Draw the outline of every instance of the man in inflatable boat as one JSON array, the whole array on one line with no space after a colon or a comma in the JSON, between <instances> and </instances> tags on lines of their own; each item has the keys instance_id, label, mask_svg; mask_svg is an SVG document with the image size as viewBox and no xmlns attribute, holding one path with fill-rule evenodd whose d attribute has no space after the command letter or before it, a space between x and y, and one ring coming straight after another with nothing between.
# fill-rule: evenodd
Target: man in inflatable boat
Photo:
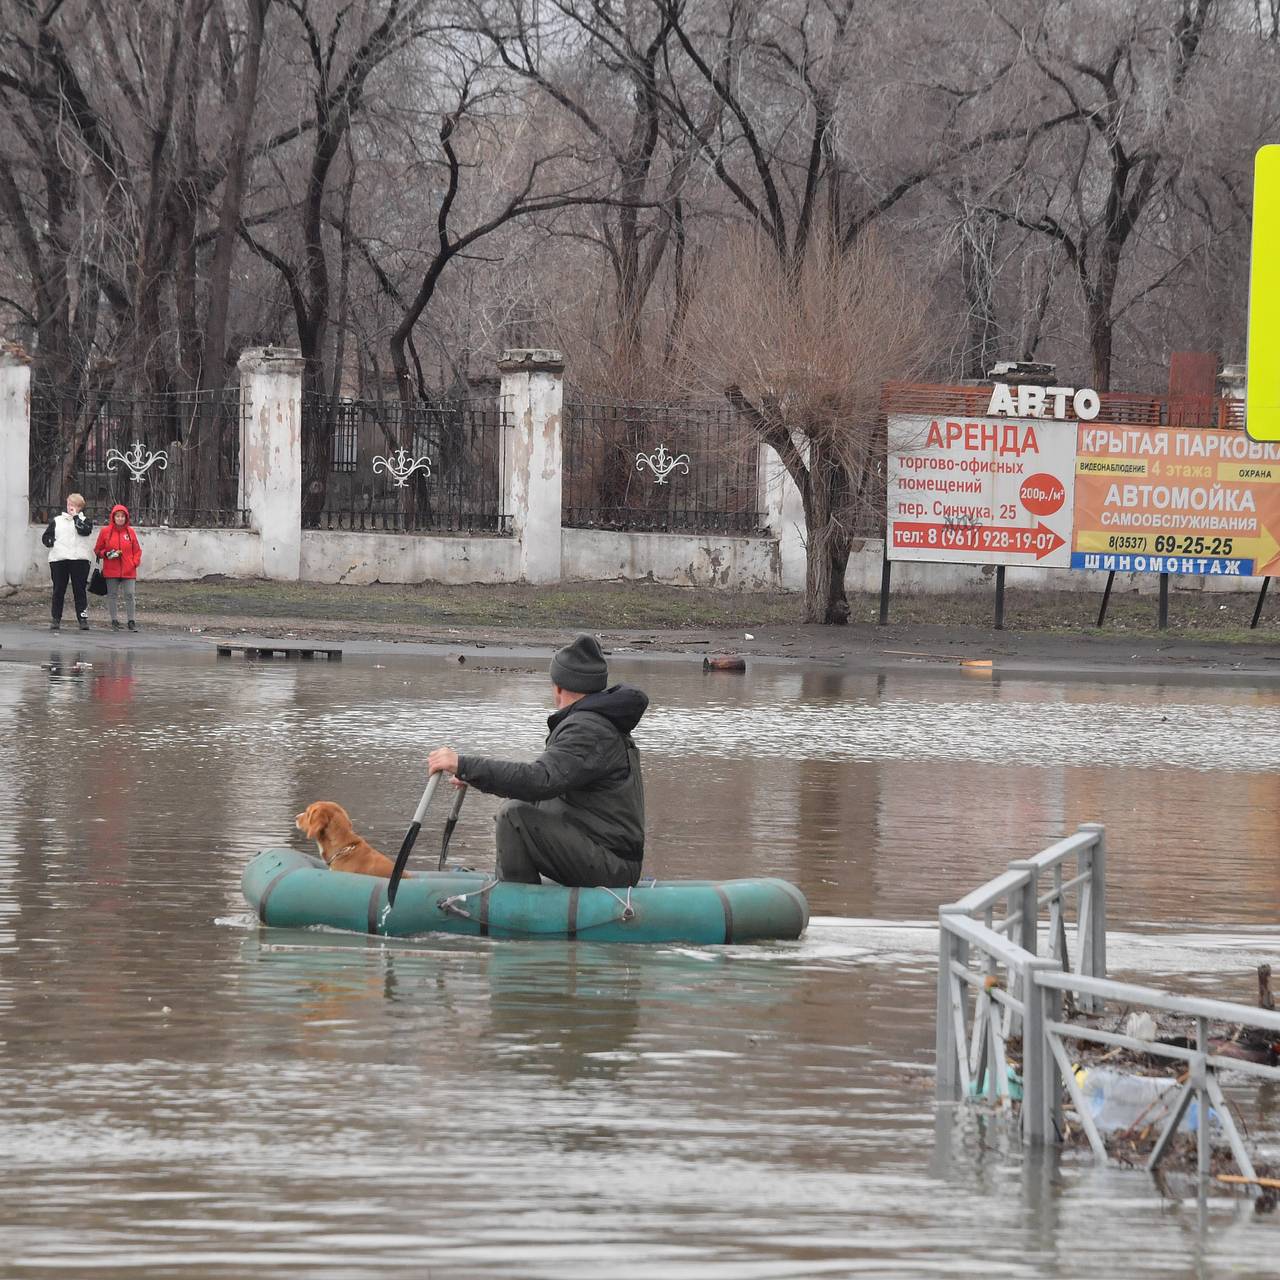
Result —
<instances>
[{"instance_id":1,"label":"man in inflatable boat","mask_svg":"<svg viewBox=\"0 0 1280 1280\"><path fill-rule=\"evenodd\" d=\"M543 753L531 764L460 754L445 746L429 753L429 772L454 774L454 786L470 785L486 793L506 798L496 817L497 876L500 880L537 884L543 876L565 886L633 887L639 879L644 849L644 801L639 752L630 735L647 709L648 698L642 691L623 685L608 686L606 661L595 637L583 634L553 655L550 670L556 712L548 718L549 733Z\"/></svg>"}]
</instances>

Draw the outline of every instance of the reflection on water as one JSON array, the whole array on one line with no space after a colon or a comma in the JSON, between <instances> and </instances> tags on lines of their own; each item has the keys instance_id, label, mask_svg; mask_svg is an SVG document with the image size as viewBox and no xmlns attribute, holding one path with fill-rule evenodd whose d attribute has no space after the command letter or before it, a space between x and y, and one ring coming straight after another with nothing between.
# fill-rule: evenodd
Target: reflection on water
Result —
<instances>
[{"instance_id":1,"label":"reflection on water","mask_svg":"<svg viewBox=\"0 0 1280 1280\"><path fill-rule=\"evenodd\" d=\"M1269 689L981 681L768 670L725 680L669 664L617 663L617 675L648 688L655 704L641 731L650 811L650 870L661 876L783 874L802 886L818 918L800 943L718 949L506 943L439 937L391 945L327 932L258 931L239 894L240 867L260 845L295 841L291 815L317 797L341 800L373 843L394 850L410 816L432 744L532 757L545 734L546 680L412 660L306 668L102 653L79 661L71 645L0 666L0 1125L0 1252L15 1275L237 1277L252 1274L466 1276L781 1276L972 1273L1027 1275L1128 1274L1216 1274L1230 1263L1257 1274L1270 1264L1274 1226L1231 1201L1167 1206L1141 1175L1034 1161L982 1116L935 1123L931 1071L935 907L1087 819L1108 823L1114 964L1163 977L1194 966L1213 990L1249 998L1252 965L1275 950L1280 892L1280 695ZM465 809L452 852L477 866L491 863L493 801L476 795ZM1277 1127L1264 1097L1253 1121L1265 1151Z\"/></svg>"}]
</instances>

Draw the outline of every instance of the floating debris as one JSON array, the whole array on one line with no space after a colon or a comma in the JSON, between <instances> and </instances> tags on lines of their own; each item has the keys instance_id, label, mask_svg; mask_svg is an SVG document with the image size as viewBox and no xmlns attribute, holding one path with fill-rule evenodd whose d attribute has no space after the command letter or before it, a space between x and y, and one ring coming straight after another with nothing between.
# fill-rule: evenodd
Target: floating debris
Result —
<instances>
[{"instance_id":1,"label":"floating debris","mask_svg":"<svg viewBox=\"0 0 1280 1280\"><path fill-rule=\"evenodd\" d=\"M736 656L718 656L714 657L704 657L702 665L704 671L746 672L746 663L744 658Z\"/></svg>"}]
</instances>

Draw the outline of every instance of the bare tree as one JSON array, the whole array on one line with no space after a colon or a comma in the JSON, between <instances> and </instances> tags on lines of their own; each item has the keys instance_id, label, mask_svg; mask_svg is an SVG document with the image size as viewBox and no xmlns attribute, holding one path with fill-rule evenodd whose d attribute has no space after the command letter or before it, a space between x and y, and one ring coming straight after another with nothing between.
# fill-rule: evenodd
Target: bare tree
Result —
<instances>
[{"instance_id":1,"label":"bare tree","mask_svg":"<svg viewBox=\"0 0 1280 1280\"><path fill-rule=\"evenodd\" d=\"M1076 278L1083 299L1093 385L1106 390L1111 384L1118 285L1126 256L1140 234L1145 215L1179 178L1193 149L1193 108L1188 98L1198 69L1205 60L1206 35L1216 0L1143 0L1125 11L1100 3L1084 23L1079 13L1039 8L1028 18L999 14L1008 34L1057 93L1066 116L1037 157L1041 169L1033 182L1021 184L1015 202L993 201L989 207L997 216L1049 237L1059 245Z\"/></svg>"},{"instance_id":2,"label":"bare tree","mask_svg":"<svg viewBox=\"0 0 1280 1280\"><path fill-rule=\"evenodd\" d=\"M710 265L692 299L686 326L686 388L693 393L726 395L762 441L774 449L800 490L807 525L806 622L843 623L849 618L844 579L853 537L883 520L882 432L878 424L881 386L888 380L914 375L923 365L929 336L927 299L871 236L849 250L842 250L831 235L814 236L798 269L789 270L777 260L775 245L758 233L737 234Z\"/></svg>"},{"instance_id":3,"label":"bare tree","mask_svg":"<svg viewBox=\"0 0 1280 1280\"><path fill-rule=\"evenodd\" d=\"M510 71L538 87L578 130L609 172L606 180L618 202L597 207L591 238L604 249L613 277L617 316L610 355L615 386L636 385L644 355L643 318L646 305L670 245L683 234L680 195L700 145L708 138L721 105L715 100L701 120L691 121L689 133L673 127L666 70L673 27L670 14L659 5L631 5L612 0L550 0L546 4L517 0L500 0L498 4L477 6L475 21Z\"/></svg>"}]
</instances>

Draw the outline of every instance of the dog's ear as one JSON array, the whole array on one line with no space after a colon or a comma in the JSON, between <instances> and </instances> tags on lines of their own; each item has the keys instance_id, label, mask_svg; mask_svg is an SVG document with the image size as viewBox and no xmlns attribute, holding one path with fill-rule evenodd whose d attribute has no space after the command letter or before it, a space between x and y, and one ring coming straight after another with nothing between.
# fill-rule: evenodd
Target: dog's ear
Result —
<instances>
[{"instance_id":1,"label":"dog's ear","mask_svg":"<svg viewBox=\"0 0 1280 1280\"><path fill-rule=\"evenodd\" d=\"M324 806L319 801L308 806L299 817L299 825L306 836L310 838L318 838L328 825L328 815Z\"/></svg>"}]
</instances>

